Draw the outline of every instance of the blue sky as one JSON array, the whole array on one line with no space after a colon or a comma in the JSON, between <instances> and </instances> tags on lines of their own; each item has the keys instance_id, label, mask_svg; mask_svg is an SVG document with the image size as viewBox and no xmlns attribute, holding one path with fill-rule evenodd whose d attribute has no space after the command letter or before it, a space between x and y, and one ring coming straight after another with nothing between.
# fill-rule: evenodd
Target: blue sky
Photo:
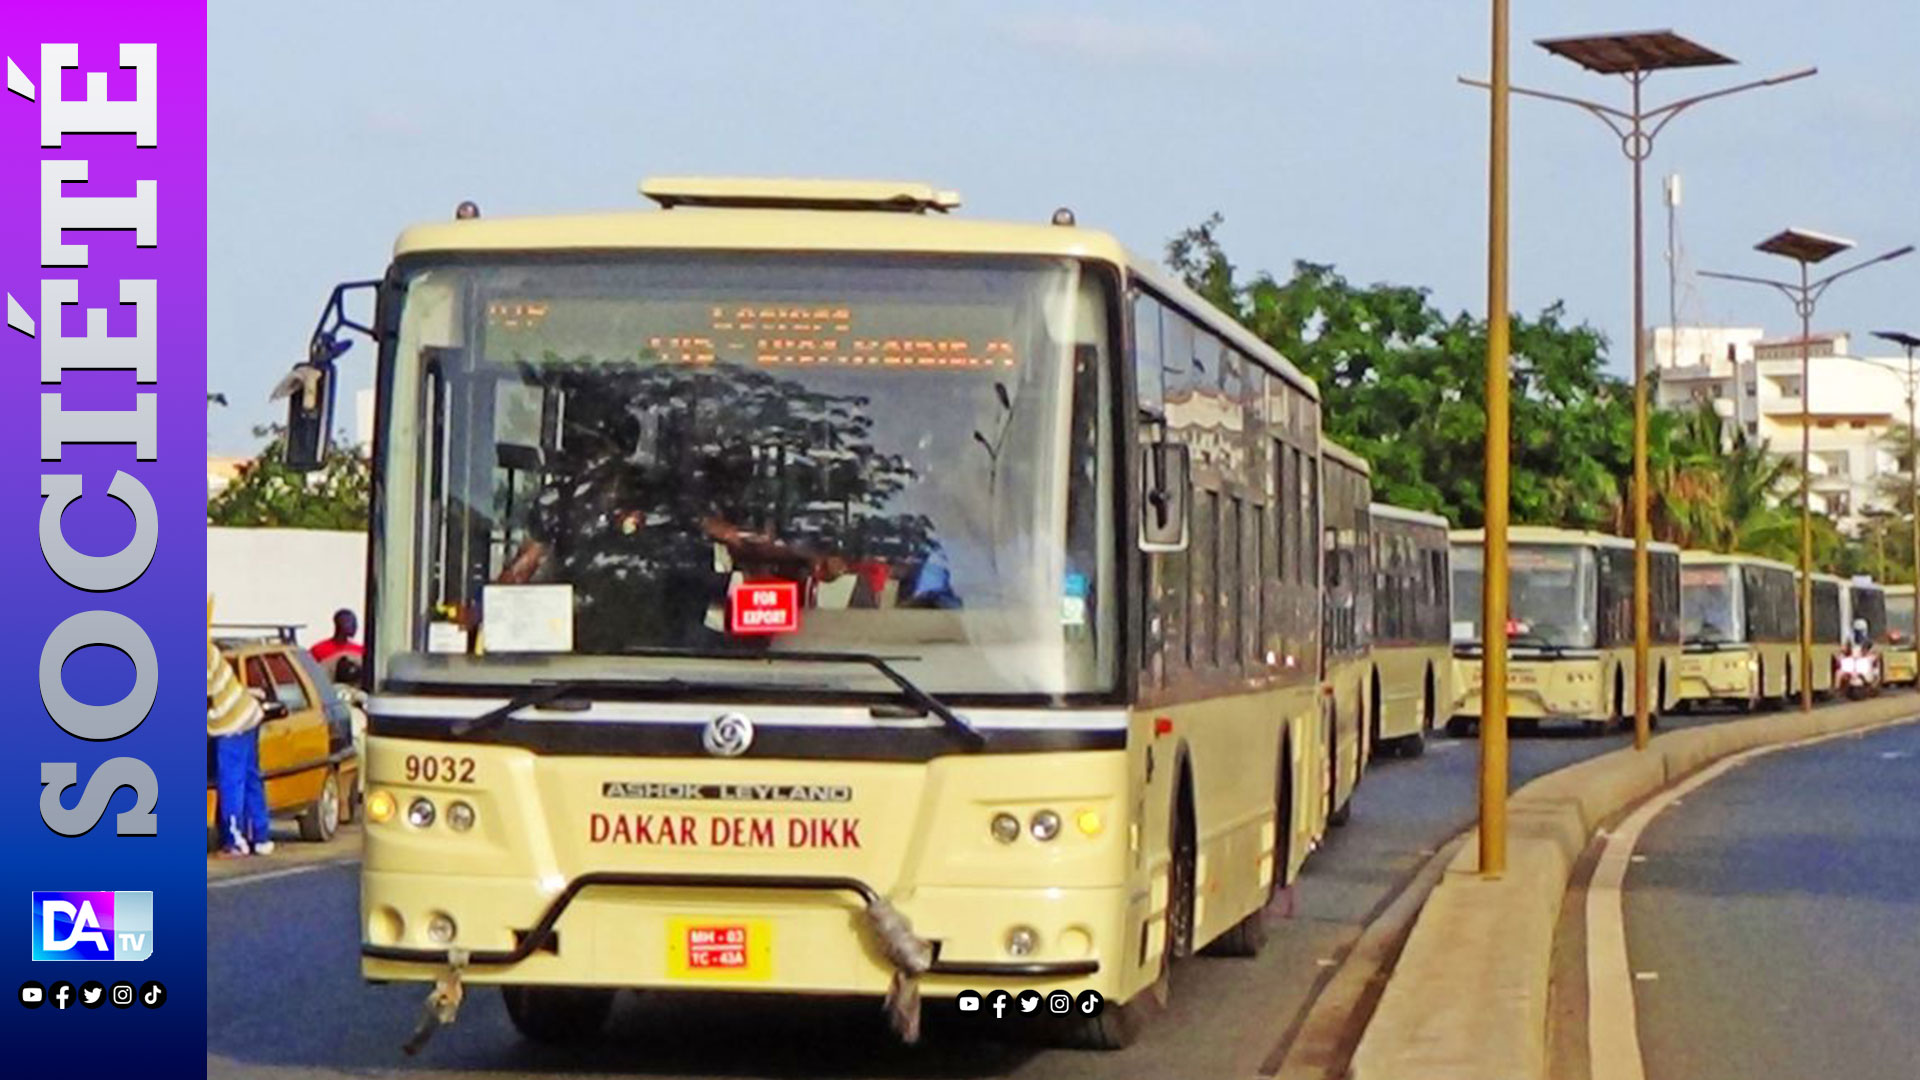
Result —
<instances>
[{"instance_id":1,"label":"blue sky","mask_svg":"<svg viewBox=\"0 0 1920 1080\"><path fill-rule=\"evenodd\" d=\"M489 215L636 207L642 176L686 173L923 179L962 192L969 216L1042 220L1060 204L1146 253L1216 209L1226 217L1224 242L1240 267L1285 273L1296 258L1333 263L1352 280L1426 285L1444 310L1484 308L1486 99L1453 79L1487 69L1487 4L1433 0L1231 3L660 3L341 0L301 8L212 0L210 384L233 402L209 414L211 450L243 453L257 444L249 429L271 417L265 393L298 356L331 283L380 274L397 230L474 198ZM1673 122L1649 166L1649 322L1666 319L1660 176L1683 173L1682 267L1788 273L1749 246L1789 223L1851 237L1868 253L1920 239L1920 9L1912 0L1515 3L1515 82L1622 101L1626 88L1537 50L1533 38L1669 27L1744 62L1737 68L1656 76L1650 102L1816 63L1817 78L1705 105ZM1610 132L1560 104L1514 101L1513 305L1529 312L1557 299L1614 339L1616 368L1631 362L1628 168ZM1822 304L1816 329L1920 328L1920 255L1841 283ZM1790 307L1771 292L1693 280L1682 285L1683 322L1731 322L1789 332ZM347 359L347 386L369 384L368 352L357 348Z\"/></svg>"}]
</instances>

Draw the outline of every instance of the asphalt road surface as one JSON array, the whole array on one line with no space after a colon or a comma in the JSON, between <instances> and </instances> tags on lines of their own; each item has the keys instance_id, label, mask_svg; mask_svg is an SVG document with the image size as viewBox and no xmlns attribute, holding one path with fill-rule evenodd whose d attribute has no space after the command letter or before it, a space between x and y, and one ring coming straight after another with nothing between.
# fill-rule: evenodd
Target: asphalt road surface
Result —
<instances>
[{"instance_id":1,"label":"asphalt road surface","mask_svg":"<svg viewBox=\"0 0 1920 1080\"><path fill-rule=\"evenodd\" d=\"M1176 967L1172 1007L1132 1049L1106 1054L1047 1049L1018 1039L1015 1020L957 1028L943 1003L929 1004L927 1036L917 1048L897 1045L872 1002L769 1001L745 996L719 1000L623 995L601 1042L559 1051L522 1042L507 1021L498 992L480 988L470 995L454 1026L442 1030L416 1059L399 1053L420 1012L424 986L367 986L357 974L357 866L324 853L298 851L219 868L220 879L209 892L209 1075L213 1077L521 1076L1022 1078L1028 1080L1161 1076L1257 1077L1310 1003L1324 975L1352 945L1369 919L1434 852L1474 819L1478 743L1440 737L1422 759L1375 761L1359 791L1352 822L1314 854L1294 891L1292 916L1275 903L1270 944L1255 960L1198 958ZM1514 783L1627 743L1624 735L1596 738L1550 733L1512 741Z\"/></svg>"},{"instance_id":2,"label":"asphalt road surface","mask_svg":"<svg viewBox=\"0 0 1920 1080\"><path fill-rule=\"evenodd\" d=\"M1872 1080L1920 1077L1920 802L1920 724L1908 723L1871 734L1763 756L1694 791L1647 827L1626 878L1625 917L1642 1054L1649 1080L1729 1080L1851 1077Z\"/></svg>"}]
</instances>

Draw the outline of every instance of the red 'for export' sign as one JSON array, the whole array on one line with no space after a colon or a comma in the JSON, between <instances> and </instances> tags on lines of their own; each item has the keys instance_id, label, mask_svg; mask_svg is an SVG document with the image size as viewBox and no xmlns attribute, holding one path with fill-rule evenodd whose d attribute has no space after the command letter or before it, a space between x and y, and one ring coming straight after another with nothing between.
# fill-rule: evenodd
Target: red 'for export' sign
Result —
<instances>
[{"instance_id":1,"label":"red 'for export' sign","mask_svg":"<svg viewBox=\"0 0 1920 1080\"><path fill-rule=\"evenodd\" d=\"M729 628L733 634L770 634L795 632L799 627L799 584L788 581L745 582L731 591Z\"/></svg>"}]
</instances>

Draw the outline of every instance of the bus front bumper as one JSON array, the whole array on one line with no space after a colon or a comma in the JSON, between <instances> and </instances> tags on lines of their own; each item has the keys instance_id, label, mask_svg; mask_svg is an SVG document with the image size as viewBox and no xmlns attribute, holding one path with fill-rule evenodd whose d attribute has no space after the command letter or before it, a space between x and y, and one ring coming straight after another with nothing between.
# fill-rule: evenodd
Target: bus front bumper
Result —
<instances>
[{"instance_id":1,"label":"bus front bumper","mask_svg":"<svg viewBox=\"0 0 1920 1080\"><path fill-rule=\"evenodd\" d=\"M998 988L1117 992L1097 958L1096 942L1118 943L1124 902L1118 888L1038 889L920 887L896 907L860 879L830 876L607 872L583 874L542 899L531 882L512 879L463 879L456 884L441 875L373 871L363 875L363 890L371 898L361 948L363 976L372 981L428 981L458 961L468 983L577 986L880 996L888 993L897 973L914 976L927 997ZM446 945L427 944L419 927L437 915L453 921L456 937ZM1028 955L1010 956L1006 943L1016 926L1033 930L1038 942ZM729 943L737 943L738 955L723 959ZM472 927L477 941L461 944Z\"/></svg>"},{"instance_id":2,"label":"bus front bumper","mask_svg":"<svg viewBox=\"0 0 1920 1080\"><path fill-rule=\"evenodd\" d=\"M1757 663L1745 652L1726 655L1712 654L1685 656L1679 661L1676 684L1676 698L1680 701L1731 699L1745 701L1755 694L1754 680L1757 676Z\"/></svg>"},{"instance_id":3,"label":"bus front bumper","mask_svg":"<svg viewBox=\"0 0 1920 1080\"><path fill-rule=\"evenodd\" d=\"M1885 681L1890 684L1906 685L1914 683L1920 672L1920 662L1917 662L1916 651L1909 649L1902 650L1889 650L1884 653L1885 661Z\"/></svg>"},{"instance_id":4,"label":"bus front bumper","mask_svg":"<svg viewBox=\"0 0 1920 1080\"><path fill-rule=\"evenodd\" d=\"M1606 715L1598 678L1583 665L1573 666L1510 661L1506 699L1508 719L1556 721L1584 721L1604 719ZM1451 711L1454 716L1480 717L1483 706L1480 662L1456 660L1457 683L1465 689Z\"/></svg>"}]
</instances>

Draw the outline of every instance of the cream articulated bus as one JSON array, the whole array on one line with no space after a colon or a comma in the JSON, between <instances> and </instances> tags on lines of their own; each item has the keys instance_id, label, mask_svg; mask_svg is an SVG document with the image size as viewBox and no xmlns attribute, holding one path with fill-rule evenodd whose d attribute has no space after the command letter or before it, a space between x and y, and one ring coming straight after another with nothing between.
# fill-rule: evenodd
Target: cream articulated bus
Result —
<instances>
[{"instance_id":1,"label":"cream articulated bus","mask_svg":"<svg viewBox=\"0 0 1920 1080\"><path fill-rule=\"evenodd\" d=\"M1920 656L1916 656L1915 617L1915 590L1913 585L1888 585L1885 590L1887 617L1887 642L1885 646L1885 677L1888 685L1914 685L1920 673Z\"/></svg>"},{"instance_id":2,"label":"cream articulated bus","mask_svg":"<svg viewBox=\"0 0 1920 1080\"><path fill-rule=\"evenodd\" d=\"M1543 722L1574 721L1597 733L1631 722L1634 706L1633 541L1596 533L1540 527L1513 527L1509 534L1509 614L1505 628L1509 658L1507 701L1509 718L1523 731ZM1477 723L1481 709L1481 611L1483 572L1482 532L1453 532L1453 637L1461 681L1448 725L1451 734L1465 734ZM1649 686L1651 715L1657 716L1672 704L1680 656L1679 550L1658 542L1650 547L1651 640Z\"/></svg>"},{"instance_id":3,"label":"cream articulated bus","mask_svg":"<svg viewBox=\"0 0 1920 1080\"><path fill-rule=\"evenodd\" d=\"M1328 710L1330 776L1328 780L1329 823L1343 826L1350 817L1353 793L1362 779L1370 754L1371 642L1374 598L1372 577L1369 508L1371 497L1370 466L1363 458L1324 438L1321 447L1324 579L1323 684Z\"/></svg>"},{"instance_id":4,"label":"cream articulated bus","mask_svg":"<svg viewBox=\"0 0 1920 1080\"><path fill-rule=\"evenodd\" d=\"M922 1007L948 1009L963 991L1098 992L1075 1006L1072 1042L1116 1047L1169 992L1168 964L1195 951L1250 955L1263 943L1263 910L1326 828L1329 761L1322 721L1318 391L1286 361L1155 266L1061 212L1050 225L959 221L953 195L910 184L676 180L643 187L661 209L541 218L486 218L473 209L401 234L370 324L353 321L338 289L291 387L292 458L306 464L325 443L334 359L360 324L377 339L378 384L367 667L370 777L359 946L366 979L433 984L423 1038L475 983L501 986L514 1025L537 1041L591 1036L621 988L872 997L910 1040Z\"/></svg>"},{"instance_id":5,"label":"cream articulated bus","mask_svg":"<svg viewBox=\"0 0 1920 1080\"><path fill-rule=\"evenodd\" d=\"M1686 550L1680 558L1683 655L1678 668L1677 700L1682 705L1723 702L1749 712L1763 703L1784 703L1796 693L1794 680L1799 624L1794 569L1786 564L1751 556Z\"/></svg>"},{"instance_id":6,"label":"cream articulated bus","mask_svg":"<svg viewBox=\"0 0 1920 1080\"><path fill-rule=\"evenodd\" d=\"M1450 592L1448 521L1438 516L1375 502L1370 509L1374 574L1371 707L1376 751L1389 751L1413 758L1423 753L1440 709L1449 707L1454 698L1449 630Z\"/></svg>"}]
</instances>

